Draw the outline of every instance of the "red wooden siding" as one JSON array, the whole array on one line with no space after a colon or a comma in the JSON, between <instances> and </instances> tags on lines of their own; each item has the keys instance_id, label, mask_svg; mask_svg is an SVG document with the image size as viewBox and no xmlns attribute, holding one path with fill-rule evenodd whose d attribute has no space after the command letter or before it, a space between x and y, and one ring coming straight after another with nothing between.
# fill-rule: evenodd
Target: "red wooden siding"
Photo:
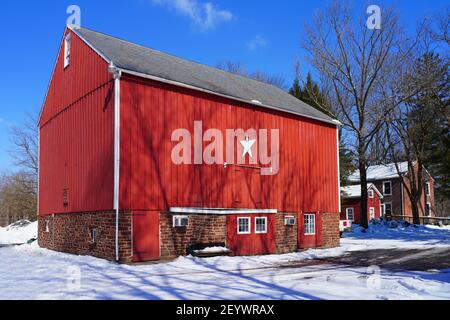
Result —
<instances>
[{"instance_id":1,"label":"red wooden siding","mask_svg":"<svg viewBox=\"0 0 450 320\"><path fill-rule=\"evenodd\" d=\"M272 208L287 212L339 212L338 203L338 177L336 141L336 127L302 117L280 113L198 92L164 84L124 76L121 81L121 138L120 203L121 209L165 211L174 206L191 206L233 208ZM280 129L280 170L276 176L262 176L254 173L254 169L240 169L236 170L236 166L210 165L173 165L171 159L171 152L176 143L171 143L171 134L175 129L185 128L193 133L193 125L196 120L203 120L203 131L212 128L221 129L225 134L225 129Z\"/></svg>"},{"instance_id":2,"label":"red wooden siding","mask_svg":"<svg viewBox=\"0 0 450 320\"><path fill-rule=\"evenodd\" d=\"M107 63L73 33L71 37L71 61L67 69L63 68L63 60L64 47L60 48L54 72L40 119L40 156L39 189L39 214L51 214L60 213L111 210L113 205L114 149L113 137L114 123L114 96L113 83L107 71ZM65 197L68 205L63 204Z\"/></svg>"},{"instance_id":3,"label":"red wooden siding","mask_svg":"<svg viewBox=\"0 0 450 320\"><path fill-rule=\"evenodd\" d=\"M273 214L269 215L241 214L243 215L233 215L227 216L227 246L231 251L233 255L259 255L276 253L275 230L275 217ZM237 217L250 217L250 234L237 234ZM267 233L255 233L255 217L267 217Z\"/></svg>"}]
</instances>

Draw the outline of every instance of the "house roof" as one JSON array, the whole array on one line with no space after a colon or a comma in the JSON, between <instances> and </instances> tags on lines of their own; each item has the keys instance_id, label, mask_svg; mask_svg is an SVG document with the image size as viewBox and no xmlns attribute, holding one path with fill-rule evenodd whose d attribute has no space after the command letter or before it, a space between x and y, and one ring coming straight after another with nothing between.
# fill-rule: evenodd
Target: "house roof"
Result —
<instances>
[{"instance_id":1,"label":"house roof","mask_svg":"<svg viewBox=\"0 0 450 320\"><path fill-rule=\"evenodd\" d=\"M360 198L361 196L361 185L353 185L349 186L341 187L341 194L342 198ZM384 198L383 197L381 193L376 187L373 183L369 183L368 182L367 187L368 190L372 190L378 194L380 198Z\"/></svg>"},{"instance_id":2,"label":"house roof","mask_svg":"<svg viewBox=\"0 0 450 320\"><path fill-rule=\"evenodd\" d=\"M367 172L367 180L377 180L397 178L400 177L399 173L396 168L395 163L383 165L377 165L368 167ZM408 172L408 162L402 162L398 164L400 173L402 176ZM358 169L354 173L349 176L348 180L352 182L356 182L360 181L360 173Z\"/></svg>"},{"instance_id":3,"label":"house roof","mask_svg":"<svg viewBox=\"0 0 450 320\"><path fill-rule=\"evenodd\" d=\"M106 60L124 72L144 76L150 76L156 79L163 79L175 84L180 84L248 103L268 108L275 109L338 125L338 121L310 106L277 87L242 76L223 71L218 69L183 59L107 35L84 28L71 29Z\"/></svg>"}]
</instances>

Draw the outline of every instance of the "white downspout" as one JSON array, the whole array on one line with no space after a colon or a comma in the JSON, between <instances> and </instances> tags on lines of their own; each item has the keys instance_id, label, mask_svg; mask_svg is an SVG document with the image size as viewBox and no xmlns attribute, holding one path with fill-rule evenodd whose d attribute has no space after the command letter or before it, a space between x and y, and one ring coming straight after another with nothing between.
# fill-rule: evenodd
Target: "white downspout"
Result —
<instances>
[{"instance_id":1,"label":"white downspout","mask_svg":"<svg viewBox=\"0 0 450 320\"><path fill-rule=\"evenodd\" d=\"M339 215L341 212L341 208L342 210L341 203L341 194L340 190L341 186L340 177L341 179L340 172L340 143L339 130L339 126L336 126L337 142L337 162L338 180L338 199Z\"/></svg>"},{"instance_id":2,"label":"white downspout","mask_svg":"<svg viewBox=\"0 0 450 320\"><path fill-rule=\"evenodd\" d=\"M115 251L116 261L119 262L119 196L120 162L120 85L121 71L114 66L112 61L107 70L114 76L114 205L113 205L115 212L116 217L115 226Z\"/></svg>"}]
</instances>

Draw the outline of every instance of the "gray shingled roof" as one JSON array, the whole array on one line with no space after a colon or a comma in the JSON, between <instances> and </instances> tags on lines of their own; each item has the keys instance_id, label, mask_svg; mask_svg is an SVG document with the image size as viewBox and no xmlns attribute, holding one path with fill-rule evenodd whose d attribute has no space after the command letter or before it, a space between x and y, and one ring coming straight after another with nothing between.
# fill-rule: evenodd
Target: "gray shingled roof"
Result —
<instances>
[{"instance_id":1,"label":"gray shingled roof","mask_svg":"<svg viewBox=\"0 0 450 320\"><path fill-rule=\"evenodd\" d=\"M277 87L258 81L238 75L233 74L211 67L176 57L110 36L87 29L82 28L73 31L76 33L119 68L192 86L249 102L256 100L267 106L273 107L293 113L328 122L334 122L332 118L299 100Z\"/></svg>"}]
</instances>

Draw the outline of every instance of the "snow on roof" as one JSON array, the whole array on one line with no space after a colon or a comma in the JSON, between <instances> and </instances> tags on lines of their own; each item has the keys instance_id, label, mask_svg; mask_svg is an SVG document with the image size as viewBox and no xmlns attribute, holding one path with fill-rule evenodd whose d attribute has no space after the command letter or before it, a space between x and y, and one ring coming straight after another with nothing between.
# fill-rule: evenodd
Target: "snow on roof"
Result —
<instances>
[{"instance_id":1,"label":"snow on roof","mask_svg":"<svg viewBox=\"0 0 450 320\"><path fill-rule=\"evenodd\" d=\"M376 180L385 179L398 178L399 176L398 172L396 168L395 163L389 163L391 164L380 165L376 165L368 167L367 172L367 180ZM356 182L360 181L360 174L358 169L353 174L349 176L348 180L352 182ZM408 162L403 162L398 164L400 171L402 175L408 172Z\"/></svg>"},{"instance_id":2,"label":"snow on roof","mask_svg":"<svg viewBox=\"0 0 450 320\"><path fill-rule=\"evenodd\" d=\"M353 185L349 186L341 187L341 194L343 198L357 198L361 197L361 186L359 185ZM367 189L369 190L371 189L375 191L381 198L382 196L382 195L373 183L368 183L367 185Z\"/></svg>"}]
</instances>

